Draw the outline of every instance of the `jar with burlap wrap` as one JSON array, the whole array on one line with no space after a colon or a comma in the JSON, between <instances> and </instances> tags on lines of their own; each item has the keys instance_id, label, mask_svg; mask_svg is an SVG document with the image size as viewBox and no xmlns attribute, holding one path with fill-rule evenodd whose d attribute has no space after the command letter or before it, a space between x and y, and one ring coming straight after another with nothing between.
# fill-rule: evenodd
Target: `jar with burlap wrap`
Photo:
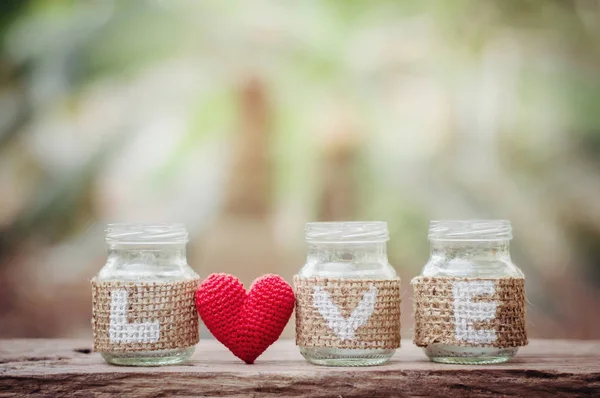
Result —
<instances>
[{"instance_id":1,"label":"jar with burlap wrap","mask_svg":"<svg viewBox=\"0 0 600 398\"><path fill-rule=\"evenodd\" d=\"M387 224L383 222L321 222L306 224L306 240L308 244L307 262L294 279L296 299L296 341L301 353L309 362L320 365L339 366L364 366L381 364L389 360L400 345L400 281L394 269L387 260L386 245L388 238Z\"/></svg>"},{"instance_id":2,"label":"jar with burlap wrap","mask_svg":"<svg viewBox=\"0 0 600 398\"><path fill-rule=\"evenodd\" d=\"M99 352L107 362L118 365L151 366L181 363L191 356L199 339L198 319L194 297L199 284L199 276L187 265L185 248L188 238L187 230L180 224L141 225L131 224L109 224L106 230L106 240L109 247L107 263L92 281L93 311L92 321L94 341L94 350Z\"/></svg>"},{"instance_id":3,"label":"jar with burlap wrap","mask_svg":"<svg viewBox=\"0 0 600 398\"><path fill-rule=\"evenodd\" d=\"M515 355L519 347L527 344L525 282L523 272L512 262L509 250L509 242L512 238L512 227L508 220L472 220L468 221L431 221L429 235L431 246L431 256L420 276L413 279L415 311L415 344L424 348L426 354L433 362L467 364L485 364L506 362Z\"/></svg>"}]
</instances>

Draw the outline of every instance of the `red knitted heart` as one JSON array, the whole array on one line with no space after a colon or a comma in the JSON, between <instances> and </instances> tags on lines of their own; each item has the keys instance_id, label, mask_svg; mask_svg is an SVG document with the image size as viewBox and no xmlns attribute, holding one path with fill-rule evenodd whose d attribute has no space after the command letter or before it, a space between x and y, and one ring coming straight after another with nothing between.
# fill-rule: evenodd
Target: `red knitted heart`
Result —
<instances>
[{"instance_id":1,"label":"red knitted heart","mask_svg":"<svg viewBox=\"0 0 600 398\"><path fill-rule=\"evenodd\" d=\"M295 303L295 297L292 287L280 276L271 274L263 276L255 280L247 293L242 283L235 276L220 273L211 275L201 283L196 294L196 306L200 316L215 338L227 347L234 355L250 364L279 338L293 311Z\"/></svg>"}]
</instances>

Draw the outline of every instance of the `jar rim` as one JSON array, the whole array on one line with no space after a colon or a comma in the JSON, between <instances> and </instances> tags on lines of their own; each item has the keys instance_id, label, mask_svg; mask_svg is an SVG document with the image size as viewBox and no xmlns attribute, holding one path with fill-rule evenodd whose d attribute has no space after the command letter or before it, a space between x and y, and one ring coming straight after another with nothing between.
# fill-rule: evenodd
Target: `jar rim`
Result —
<instances>
[{"instance_id":1,"label":"jar rim","mask_svg":"<svg viewBox=\"0 0 600 398\"><path fill-rule=\"evenodd\" d=\"M307 222L305 228L305 240L309 243L365 243L384 242L389 240L389 235L387 223L382 221L346 221L344 222Z\"/></svg>"},{"instance_id":2,"label":"jar rim","mask_svg":"<svg viewBox=\"0 0 600 398\"><path fill-rule=\"evenodd\" d=\"M474 219L470 220L432 220L430 223L428 238L433 241L499 241L512 239L512 228L510 220L494 219L483 220L479 219Z\"/></svg>"},{"instance_id":3,"label":"jar rim","mask_svg":"<svg viewBox=\"0 0 600 398\"><path fill-rule=\"evenodd\" d=\"M184 244L188 242L188 231L183 223L110 223L106 225L105 234L105 241L110 244Z\"/></svg>"}]
</instances>

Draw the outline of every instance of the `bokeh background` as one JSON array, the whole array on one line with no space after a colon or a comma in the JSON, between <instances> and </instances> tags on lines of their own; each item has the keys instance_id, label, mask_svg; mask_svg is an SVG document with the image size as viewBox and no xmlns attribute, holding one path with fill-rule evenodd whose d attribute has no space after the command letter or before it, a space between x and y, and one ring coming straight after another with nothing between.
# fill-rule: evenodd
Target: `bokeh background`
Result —
<instances>
[{"instance_id":1,"label":"bokeh background","mask_svg":"<svg viewBox=\"0 0 600 398\"><path fill-rule=\"evenodd\" d=\"M403 333L410 334L412 319L410 278L417 275L429 256L427 233L429 219L504 218L513 221L512 258L526 273L531 337L600 339L600 3L594 0L312 1L78 0L4 0L0 4L0 337L90 337L91 293L89 280L104 265L106 250L103 233L106 222L185 222L191 234L187 260L203 278L212 272L233 272L247 284L265 272L279 273L289 281L305 260L304 222L318 220L386 220L390 226L389 258L404 280ZM289 324L284 336L291 337L294 331Z\"/></svg>"}]
</instances>

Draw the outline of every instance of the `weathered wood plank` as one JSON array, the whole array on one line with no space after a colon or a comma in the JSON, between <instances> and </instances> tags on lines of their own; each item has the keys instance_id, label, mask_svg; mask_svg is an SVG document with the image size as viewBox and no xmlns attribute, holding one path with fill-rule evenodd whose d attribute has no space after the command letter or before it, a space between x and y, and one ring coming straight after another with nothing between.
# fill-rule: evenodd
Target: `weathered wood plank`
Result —
<instances>
[{"instance_id":1,"label":"weathered wood plank","mask_svg":"<svg viewBox=\"0 0 600 398\"><path fill-rule=\"evenodd\" d=\"M82 396L114 394L144 396L170 395L247 397L251 396L340 397L371 397L428 395L461 396L468 394L475 396L515 395L542 396L557 394L578 396L586 394L600 396L600 341L570 341L534 340L529 346L522 349L514 360L506 364L479 366L443 365L429 362L418 348L406 342L389 364L375 367L357 368L339 368L319 367L306 363L291 341L279 341L252 365L247 365L238 360L216 341L202 341L198 346L192 360L184 365L152 368L115 367L104 363L99 354L91 352L90 341L64 340L2 340L0 344L0 396L17 396L32 394L51 396L64 395Z\"/></svg>"}]
</instances>

